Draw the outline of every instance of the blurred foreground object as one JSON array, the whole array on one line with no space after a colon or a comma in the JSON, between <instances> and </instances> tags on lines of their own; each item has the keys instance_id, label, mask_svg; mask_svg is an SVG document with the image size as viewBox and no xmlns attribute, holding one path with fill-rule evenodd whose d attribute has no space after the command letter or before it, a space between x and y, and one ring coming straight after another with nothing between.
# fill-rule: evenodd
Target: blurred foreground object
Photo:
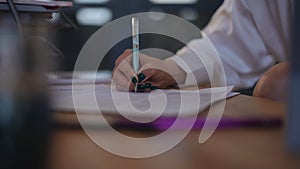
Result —
<instances>
[{"instance_id":1,"label":"blurred foreground object","mask_svg":"<svg viewBox=\"0 0 300 169\"><path fill-rule=\"evenodd\" d=\"M288 138L287 142L288 144L288 148L290 152L300 154L300 106L299 102L300 96L300 47L299 49L300 41L300 31L299 33L300 24L299 19L300 21L300 11L294 10L295 16L293 22L291 23L295 24L292 26L293 30L292 42L291 57L291 69L290 96L289 111L287 125ZM298 9L300 5L299 1L295 1L294 4L295 4L295 8L293 9Z\"/></svg>"},{"instance_id":2,"label":"blurred foreground object","mask_svg":"<svg viewBox=\"0 0 300 169\"><path fill-rule=\"evenodd\" d=\"M3 13L0 17L0 160L0 169L7 169L21 168L26 169L38 169L45 168L44 161L46 157L47 149L51 128L51 120L48 105L46 77L45 74L50 67L51 59L45 55L45 44L38 42L34 36L39 36L47 34L45 27L24 27L18 29L12 17ZM33 23L38 20L32 20Z\"/></svg>"}]
</instances>

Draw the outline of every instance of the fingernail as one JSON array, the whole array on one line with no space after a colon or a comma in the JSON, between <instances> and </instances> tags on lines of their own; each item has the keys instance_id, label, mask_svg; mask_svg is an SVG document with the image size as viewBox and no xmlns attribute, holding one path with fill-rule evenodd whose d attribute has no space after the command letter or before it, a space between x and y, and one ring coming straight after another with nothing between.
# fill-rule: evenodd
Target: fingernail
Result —
<instances>
[{"instance_id":1,"label":"fingernail","mask_svg":"<svg viewBox=\"0 0 300 169\"><path fill-rule=\"evenodd\" d=\"M141 84L138 84L137 88L139 89L137 90L144 90L145 89L145 85Z\"/></svg>"},{"instance_id":2,"label":"fingernail","mask_svg":"<svg viewBox=\"0 0 300 169\"><path fill-rule=\"evenodd\" d=\"M135 76L131 78L131 82L134 84L136 84L138 80L137 79Z\"/></svg>"},{"instance_id":3,"label":"fingernail","mask_svg":"<svg viewBox=\"0 0 300 169\"><path fill-rule=\"evenodd\" d=\"M151 83L147 83L143 86L145 86L145 88L151 88L152 84L151 86Z\"/></svg>"},{"instance_id":4,"label":"fingernail","mask_svg":"<svg viewBox=\"0 0 300 169\"><path fill-rule=\"evenodd\" d=\"M143 81L146 77L144 73L141 73L137 75L138 79L138 81L139 83Z\"/></svg>"},{"instance_id":5,"label":"fingernail","mask_svg":"<svg viewBox=\"0 0 300 169\"><path fill-rule=\"evenodd\" d=\"M151 86L150 89L153 90L159 89L159 87L157 86Z\"/></svg>"}]
</instances>

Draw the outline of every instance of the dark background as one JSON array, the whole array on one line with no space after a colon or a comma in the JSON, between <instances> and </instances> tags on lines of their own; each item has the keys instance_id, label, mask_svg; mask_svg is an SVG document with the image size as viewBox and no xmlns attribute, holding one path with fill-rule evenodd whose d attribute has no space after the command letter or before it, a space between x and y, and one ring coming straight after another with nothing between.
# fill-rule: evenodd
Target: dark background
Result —
<instances>
[{"instance_id":1,"label":"dark background","mask_svg":"<svg viewBox=\"0 0 300 169\"><path fill-rule=\"evenodd\" d=\"M65 56L61 61L59 68L62 70L73 70L76 59L83 45L91 35L101 27L101 25L81 25L76 18L76 13L81 9L90 7L103 8L103 7L111 10L112 14L112 20L113 20L126 15L139 12L158 11L176 15L184 18L183 11L196 15L193 20L188 20L200 28L203 28L208 22L211 16L224 0L199 0L193 4L184 4L184 0L182 0L182 4L157 4L153 3L148 0L111 0L105 3L99 4L78 3L74 2L74 7L63 9L63 11L78 27L78 29L59 29L56 33L56 39L54 43ZM154 47L167 50L173 53L183 46L183 44L177 42L167 37L155 35L151 35L141 35L140 40L142 45L141 48L145 48ZM102 70L111 70L114 66L114 60L126 49L131 47L131 43L130 38L123 40L118 44L112 48L110 52L106 55L99 68Z\"/></svg>"}]
</instances>

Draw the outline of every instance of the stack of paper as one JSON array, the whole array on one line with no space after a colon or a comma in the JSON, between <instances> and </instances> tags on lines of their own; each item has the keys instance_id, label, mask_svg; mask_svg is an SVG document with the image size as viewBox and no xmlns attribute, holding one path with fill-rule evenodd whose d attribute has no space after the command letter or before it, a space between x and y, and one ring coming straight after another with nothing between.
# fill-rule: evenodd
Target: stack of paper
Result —
<instances>
[{"instance_id":1,"label":"stack of paper","mask_svg":"<svg viewBox=\"0 0 300 169\"><path fill-rule=\"evenodd\" d=\"M216 102L238 94L231 92L233 86L225 87L211 88L191 91L189 90L156 90L149 93L144 93L122 92L116 90L109 85L101 84L95 85L58 85L50 87L49 92L51 97L52 107L54 110L65 111L72 111L81 114L95 114L99 113L104 114L121 115L129 119L134 121L138 118L142 118L149 119L144 121L145 122L153 120L159 117L193 116L206 109L212 104Z\"/></svg>"}]
</instances>

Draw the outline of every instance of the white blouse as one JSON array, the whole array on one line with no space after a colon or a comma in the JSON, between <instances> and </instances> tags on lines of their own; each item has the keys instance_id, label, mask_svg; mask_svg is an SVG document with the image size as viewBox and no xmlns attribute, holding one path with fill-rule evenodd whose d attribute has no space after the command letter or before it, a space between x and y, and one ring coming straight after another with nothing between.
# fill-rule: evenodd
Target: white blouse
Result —
<instances>
[{"instance_id":1,"label":"white blouse","mask_svg":"<svg viewBox=\"0 0 300 169\"><path fill-rule=\"evenodd\" d=\"M292 14L292 10L293 4L292 0L225 0L224 2L216 12L209 23L203 31L204 35L202 39L193 40L185 47L178 51L176 55L170 58L178 64L187 74L184 85L195 85L190 77L195 76L198 84L207 83L209 80L206 70L210 69L214 69L215 75L218 71L213 63L208 63L206 69L200 60L199 57L204 61L211 60L213 52L208 51L207 37L212 42L220 58L223 65L226 77L226 81L227 85L234 85L236 89L240 89L252 87L267 69L268 69L277 62L285 61L288 58L290 33L290 21ZM196 56L193 52L197 53Z\"/></svg>"}]
</instances>

